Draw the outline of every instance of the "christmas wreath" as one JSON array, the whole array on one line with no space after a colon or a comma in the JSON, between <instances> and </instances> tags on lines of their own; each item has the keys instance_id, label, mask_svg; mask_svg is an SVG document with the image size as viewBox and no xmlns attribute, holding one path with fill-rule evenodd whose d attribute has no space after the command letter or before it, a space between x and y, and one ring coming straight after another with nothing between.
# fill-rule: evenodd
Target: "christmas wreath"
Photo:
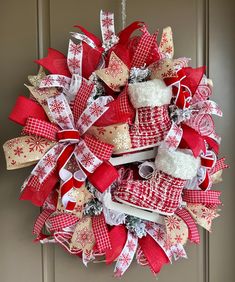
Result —
<instances>
[{"instance_id":1,"label":"christmas wreath","mask_svg":"<svg viewBox=\"0 0 235 282\"><path fill-rule=\"evenodd\" d=\"M38 74L28 78L31 85L25 85L30 93L29 97L19 96L9 118L13 121L23 126L22 135L3 144L8 170L16 169L36 164L21 188L20 199L30 201L35 205L41 207L41 212L34 224L33 232L40 243L57 243L71 254L81 257L85 266L89 261L102 260L108 264L115 262L114 276L121 277L135 257L139 265L147 265L154 274L158 273L163 265L178 259L187 257L184 246L187 240L197 244L200 240L197 224L210 231L212 222L217 216L220 192L212 189L212 185L221 181L222 170L227 167L223 158L218 158L220 138L216 133L212 115L222 116L222 112L216 103L209 99L212 93L212 81L204 75L205 67L193 68L188 66L189 58L174 58L174 48L171 27L164 28L159 45L157 41L157 32L150 35L144 22L136 21L115 35L113 14L101 11L100 18L102 40L81 26L74 26L83 33L71 32L67 57L55 49L48 49L48 56L35 61L40 67Z\"/></svg>"}]
</instances>

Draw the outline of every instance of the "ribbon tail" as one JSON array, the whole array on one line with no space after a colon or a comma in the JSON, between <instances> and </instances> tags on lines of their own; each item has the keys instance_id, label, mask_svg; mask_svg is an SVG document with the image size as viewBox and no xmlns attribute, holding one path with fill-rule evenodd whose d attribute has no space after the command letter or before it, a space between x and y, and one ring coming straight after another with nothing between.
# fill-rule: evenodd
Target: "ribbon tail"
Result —
<instances>
[{"instance_id":1,"label":"ribbon tail","mask_svg":"<svg viewBox=\"0 0 235 282\"><path fill-rule=\"evenodd\" d=\"M123 249L117 260L114 271L114 276L117 277L121 277L129 267L131 263L132 262L137 249L138 243L138 238L128 231L127 240Z\"/></svg>"}]
</instances>

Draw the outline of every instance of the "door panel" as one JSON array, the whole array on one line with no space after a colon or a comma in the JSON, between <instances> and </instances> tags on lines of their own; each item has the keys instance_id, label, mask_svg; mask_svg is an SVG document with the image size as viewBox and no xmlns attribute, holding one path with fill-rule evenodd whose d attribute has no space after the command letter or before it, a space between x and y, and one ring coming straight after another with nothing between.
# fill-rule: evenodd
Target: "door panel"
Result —
<instances>
[{"instance_id":1,"label":"door panel","mask_svg":"<svg viewBox=\"0 0 235 282\"><path fill-rule=\"evenodd\" d=\"M28 74L36 72L36 66L32 63L35 58L45 56L48 47L56 48L66 54L69 36L69 32L76 30L72 25L79 24L100 36L99 23L99 9L113 11L115 15L116 31L120 30L122 24L121 13L121 1L113 0L82 1L74 0L26 0L18 1L10 0L1 5L1 23L0 34L2 39L0 52L2 68L1 83L2 94L1 111L1 144L9 138L13 138L19 134L19 127L9 123L7 117L19 92L27 93L23 86ZM234 63L231 59L235 41L233 27L232 1L206 0L167 0L163 1L149 0L142 1L128 0L126 10L127 16L126 25L135 20L143 20L148 24L152 32L159 27L159 38L162 28L169 25L173 28L175 48L175 57L186 56L192 59L192 66L207 64L208 68L208 73L215 83L215 92L214 96L225 112L225 118L217 122L219 126L219 133L224 137L221 151L229 157L230 165L235 158L233 146L234 127L230 128L227 125L232 123L234 115L232 108L234 104L234 96L232 92L234 88ZM32 243L31 229L35 217L40 211L28 203L18 201L19 187L31 169L24 169L17 171L5 171L4 157L1 150L1 178L2 190L0 221L2 225L0 236L1 247L0 264L0 282L30 282L95 281L115 281L112 277L113 266L108 267L101 263L91 264L86 268L78 258L69 255L61 247L50 245L40 246ZM234 227L230 226L234 212L233 201L235 192L232 188L232 169L224 175L225 182L217 188L224 189L222 217L215 221L214 228L215 233L209 236L205 231L201 231L201 243L199 247L189 243L186 248L189 260L182 260L164 268L159 276L161 282L180 281L203 282L215 282L228 281L232 274L232 252L231 247L234 234ZM134 263L124 276L123 281L155 281L148 268L143 268ZM221 20L221 14L227 15ZM226 235L226 242L222 241Z\"/></svg>"}]
</instances>

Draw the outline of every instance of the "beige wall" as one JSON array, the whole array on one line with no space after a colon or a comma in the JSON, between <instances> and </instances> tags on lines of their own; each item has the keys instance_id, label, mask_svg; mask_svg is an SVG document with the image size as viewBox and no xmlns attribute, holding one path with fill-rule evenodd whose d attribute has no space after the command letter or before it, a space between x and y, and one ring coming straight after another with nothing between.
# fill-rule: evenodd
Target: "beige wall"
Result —
<instances>
[{"instance_id":1,"label":"beige wall","mask_svg":"<svg viewBox=\"0 0 235 282\"><path fill-rule=\"evenodd\" d=\"M114 11L116 15L117 29L121 27L120 6L120 0L98 0L94 1L66 0L20 0L1 0L0 5L0 49L1 74L0 78L1 86L0 133L1 144L7 139L17 136L21 129L6 119L19 93L27 93L23 86L27 79L27 75L36 72L36 67L32 61L36 58L45 55L46 48L50 46L66 52L67 46L68 33L73 25L79 23L99 35L99 9ZM127 23L137 19L146 21L152 30L169 25L174 29L176 56L186 56L192 58L193 66L207 63L209 76L214 80L215 87L214 96L224 110L224 119L216 121L219 133L223 136L222 155L227 155L229 163L232 167L235 157L235 150L233 146L234 128L234 111L232 107L235 103L234 86L234 76L235 70L233 53L235 49L234 16L234 1L224 0L143 0L127 0ZM4 158L1 150L0 160L1 168L0 172L1 176L0 218L1 229L0 236L0 282L33 282L112 281L112 267L107 268L103 265L89 265L88 271L78 259L70 256L59 247L34 245L32 241L31 229L35 217L38 213L38 209L25 202L18 202L19 187L30 170L24 169L17 171L6 171ZM200 246L187 245L189 260L180 261L171 266L165 267L160 275L160 282L182 281L199 282L230 282L234 281L232 254L234 250L233 241L235 229L233 225L235 190L233 186L233 167L224 174L224 183L218 187L224 192L222 197L224 204L220 218L215 222L214 231L210 236L205 232L201 231L202 241ZM133 265L122 281L155 281L148 269Z\"/></svg>"}]
</instances>

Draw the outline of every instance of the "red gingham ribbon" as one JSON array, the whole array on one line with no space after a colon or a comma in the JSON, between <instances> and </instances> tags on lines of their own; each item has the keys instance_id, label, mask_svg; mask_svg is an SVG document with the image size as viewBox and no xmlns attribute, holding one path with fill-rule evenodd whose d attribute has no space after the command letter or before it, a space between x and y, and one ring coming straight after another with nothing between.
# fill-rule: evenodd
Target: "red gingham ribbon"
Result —
<instances>
[{"instance_id":1,"label":"red gingham ribbon","mask_svg":"<svg viewBox=\"0 0 235 282\"><path fill-rule=\"evenodd\" d=\"M84 79L82 79L82 83L80 88L78 92L74 101L73 110L73 114L75 123L75 125L82 113L86 107L88 98L90 95L93 89L94 85L92 84L88 84L88 82Z\"/></svg>"},{"instance_id":2,"label":"red gingham ribbon","mask_svg":"<svg viewBox=\"0 0 235 282\"><path fill-rule=\"evenodd\" d=\"M53 212L53 210L50 210L46 209L42 211L42 212L37 218L34 224L33 230L33 234L37 235L38 236L39 236L46 221Z\"/></svg>"},{"instance_id":3,"label":"red gingham ribbon","mask_svg":"<svg viewBox=\"0 0 235 282\"><path fill-rule=\"evenodd\" d=\"M109 160L113 150L113 146L109 144L103 142L97 139L92 136L87 134L87 135L84 136L84 140L91 151L93 153L100 159L103 160Z\"/></svg>"},{"instance_id":4,"label":"red gingham ribbon","mask_svg":"<svg viewBox=\"0 0 235 282\"><path fill-rule=\"evenodd\" d=\"M46 138L53 141L56 140L56 133L58 132L59 128L55 125L49 122L45 121L32 117L28 117L25 127L23 129L23 133L26 134L31 134Z\"/></svg>"},{"instance_id":5,"label":"red gingham ribbon","mask_svg":"<svg viewBox=\"0 0 235 282\"><path fill-rule=\"evenodd\" d=\"M50 231L58 231L64 228L74 225L79 219L79 218L72 214L67 213L63 213L52 217L50 217L49 221L50 227Z\"/></svg>"},{"instance_id":6,"label":"red gingham ribbon","mask_svg":"<svg viewBox=\"0 0 235 282\"><path fill-rule=\"evenodd\" d=\"M205 191L193 190L186 190L186 188L183 192L183 201L190 203L210 204L220 205L221 204L221 200L220 202L219 197L221 193L220 191L210 190Z\"/></svg>"},{"instance_id":7,"label":"red gingham ribbon","mask_svg":"<svg viewBox=\"0 0 235 282\"><path fill-rule=\"evenodd\" d=\"M210 171L210 175L211 175L217 172L217 171L225 169L229 167L226 163L225 165L225 158L222 158L218 160L217 161L215 165Z\"/></svg>"},{"instance_id":8,"label":"red gingham ribbon","mask_svg":"<svg viewBox=\"0 0 235 282\"><path fill-rule=\"evenodd\" d=\"M144 31L144 33L141 38L136 50L133 57L131 65L133 67L141 67L145 64L146 60L148 57L150 52L153 45L156 40L156 34L151 35L146 31Z\"/></svg>"},{"instance_id":9,"label":"red gingham ribbon","mask_svg":"<svg viewBox=\"0 0 235 282\"><path fill-rule=\"evenodd\" d=\"M107 227L104 216L103 214L100 215L92 217L92 226L98 249L100 253L112 248L109 236Z\"/></svg>"},{"instance_id":10,"label":"red gingham ribbon","mask_svg":"<svg viewBox=\"0 0 235 282\"><path fill-rule=\"evenodd\" d=\"M177 209L175 213L176 213L176 215L180 217L186 224L188 228L189 232L189 233L188 237L190 241L195 243L198 244L200 243L200 236L199 232L197 228L197 226L193 218L189 212L185 209L184 208L180 209Z\"/></svg>"}]
</instances>

